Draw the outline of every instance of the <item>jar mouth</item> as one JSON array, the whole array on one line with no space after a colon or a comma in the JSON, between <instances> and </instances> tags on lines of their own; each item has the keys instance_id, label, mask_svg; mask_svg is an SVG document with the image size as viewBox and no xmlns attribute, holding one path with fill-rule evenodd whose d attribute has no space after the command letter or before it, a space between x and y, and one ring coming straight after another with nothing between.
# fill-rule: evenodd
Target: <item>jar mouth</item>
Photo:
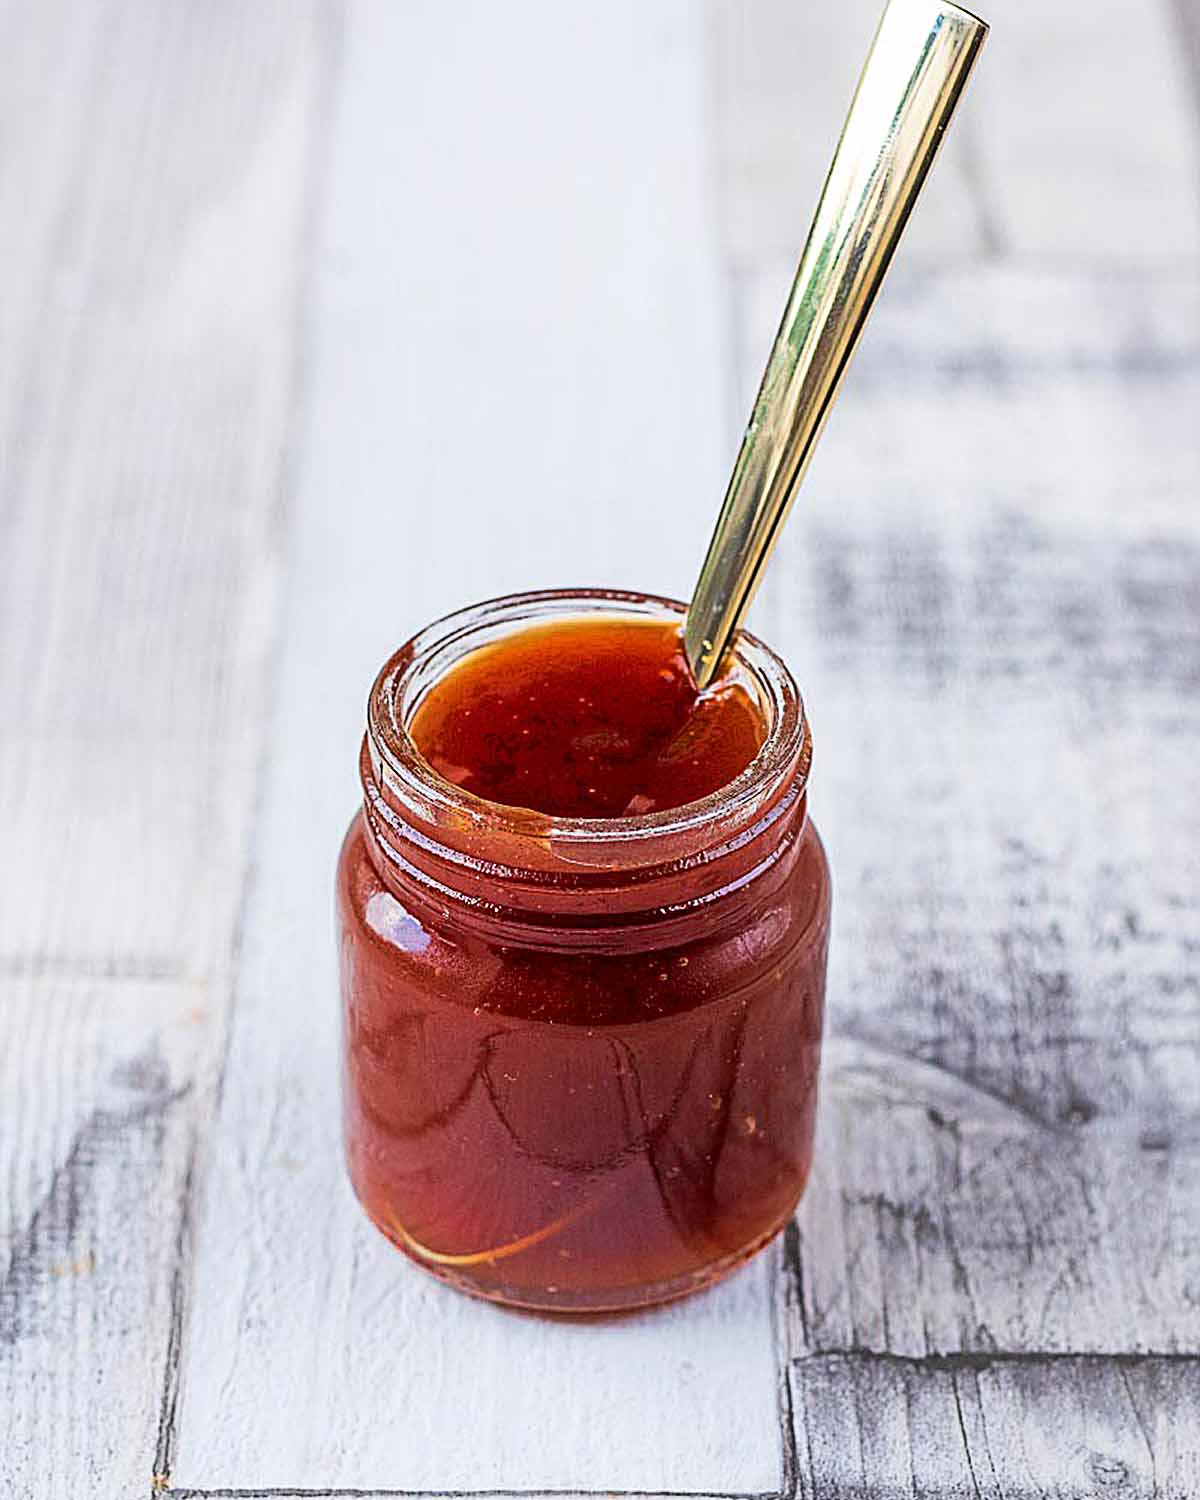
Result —
<instances>
[{"instance_id":1,"label":"jar mouth","mask_svg":"<svg viewBox=\"0 0 1200 1500\"><path fill-rule=\"evenodd\" d=\"M790 672L777 654L751 634L740 631L733 649L734 668L755 694L766 721L766 736L754 759L728 783L694 802L645 814L595 818L561 816L487 800L444 779L421 754L406 727L426 690L459 660L476 649L535 622L597 613L682 620L687 606L667 597L615 590L590 588L533 591L507 595L457 610L429 624L398 649L379 672L369 696L366 747L375 779L399 804L418 814L423 822L464 831L474 826L505 840L547 842L569 863L571 848L594 852L613 846L688 842L719 824L724 833L753 820L766 799L788 779L797 778L803 791L812 744L801 699Z\"/></svg>"}]
</instances>

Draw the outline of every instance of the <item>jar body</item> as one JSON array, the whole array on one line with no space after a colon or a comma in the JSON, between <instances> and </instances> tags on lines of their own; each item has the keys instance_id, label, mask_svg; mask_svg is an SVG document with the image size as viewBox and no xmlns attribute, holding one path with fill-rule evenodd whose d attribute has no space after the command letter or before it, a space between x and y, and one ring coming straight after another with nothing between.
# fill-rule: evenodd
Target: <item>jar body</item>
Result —
<instances>
[{"instance_id":1,"label":"jar body","mask_svg":"<svg viewBox=\"0 0 1200 1500\"><path fill-rule=\"evenodd\" d=\"M362 815L353 820L341 854L337 884L344 1022L344 1100L347 1159L354 1188L375 1225L421 1265L465 1291L516 1305L571 1313L623 1309L673 1298L702 1287L747 1259L787 1222L805 1185L812 1153L830 911L830 880L825 854L801 800L768 870L735 894L717 898L705 919L593 928L582 947L545 934L481 930L426 892L398 887Z\"/></svg>"}]
</instances>

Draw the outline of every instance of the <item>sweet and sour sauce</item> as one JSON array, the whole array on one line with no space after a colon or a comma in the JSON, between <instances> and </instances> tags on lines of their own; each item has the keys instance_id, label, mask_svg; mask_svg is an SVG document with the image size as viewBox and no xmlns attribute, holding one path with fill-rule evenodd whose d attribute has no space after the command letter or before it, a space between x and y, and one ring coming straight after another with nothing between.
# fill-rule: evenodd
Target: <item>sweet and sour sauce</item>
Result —
<instances>
[{"instance_id":1,"label":"sweet and sour sauce","mask_svg":"<svg viewBox=\"0 0 1200 1500\"><path fill-rule=\"evenodd\" d=\"M795 686L779 658L744 635L722 680L697 695L680 648L681 605L644 596L582 591L514 596L453 615L424 631L388 661L372 691L360 767L365 800L346 837L337 877L343 989L346 1144L352 1182L369 1216L408 1256L465 1291L522 1306L574 1312L625 1309L693 1291L735 1267L783 1227L804 1187L811 1158L830 902L828 866L805 805L812 742Z\"/></svg>"}]
</instances>

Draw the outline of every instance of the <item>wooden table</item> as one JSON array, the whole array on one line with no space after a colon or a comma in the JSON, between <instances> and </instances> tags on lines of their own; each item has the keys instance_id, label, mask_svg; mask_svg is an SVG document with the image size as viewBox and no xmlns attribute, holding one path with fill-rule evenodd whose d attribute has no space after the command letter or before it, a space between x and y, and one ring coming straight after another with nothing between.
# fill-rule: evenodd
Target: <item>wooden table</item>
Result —
<instances>
[{"instance_id":1,"label":"wooden table","mask_svg":"<svg viewBox=\"0 0 1200 1500\"><path fill-rule=\"evenodd\" d=\"M819 1172L785 1241L708 1297L598 1327L545 1323L460 1299L402 1262L356 1211L340 1165L331 867L352 807L366 685L390 647L435 613L512 588L586 581L687 593L871 25L876 0L591 0L573 5L294 0L7 0L0 53L0 840L0 1495L26 1497L663 1493L731 1496L1196 1496L1200 1485L1200 16L1195 0L1001 1L972 93L884 297L757 608L756 625L793 663L816 725L815 808L838 886Z\"/></svg>"}]
</instances>

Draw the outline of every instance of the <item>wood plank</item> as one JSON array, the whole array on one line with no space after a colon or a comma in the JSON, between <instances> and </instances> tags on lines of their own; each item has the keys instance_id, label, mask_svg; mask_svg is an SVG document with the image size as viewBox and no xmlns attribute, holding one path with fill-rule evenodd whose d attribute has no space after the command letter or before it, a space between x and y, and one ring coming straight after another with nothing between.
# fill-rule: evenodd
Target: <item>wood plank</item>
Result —
<instances>
[{"instance_id":1,"label":"wood plank","mask_svg":"<svg viewBox=\"0 0 1200 1500\"><path fill-rule=\"evenodd\" d=\"M69 4L8 7L16 88L0 90L0 132L7 144L0 196L6 275L0 295L4 374L0 397L0 544L6 567L0 602L0 813L7 848L0 874L0 964L10 972L63 970L195 977L216 972L228 952L260 726L261 671L271 627L278 560L276 504L293 369L299 238L317 72L313 9L276 4L220 11L117 0L89 7L84 21Z\"/></svg>"},{"instance_id":2,"label":"wood plank","mask_svg":"<svg viewBox=\"0 0 1200 1500\"><path fill-rule=\"evenodd\" d=\"M1200 1353L1200 1033L1196 1027L1200 821L1200 529L1193 502L1200 476L1200 438L1178 413L1200 409L1200 285L1195 275L1031 275L1001 269L950 276L901 275L870 334L775 565L788 587L767 630L794 663L816 725L814 816L826 837L836 882L829 1017L844 1046L832 1051L817 1173L802 1215L800 1349L934 1355L963 1351Z\"/></svg>"},{"instance_id":3,"label":"wood plank","mask_svg":"<svg viewBox=\"0 0 1200 1500\"><path fill-rule=\"evenodd\" d=\"M980 1359L924 1365L897 1359L838 1355L798 1361L794 1368L798 1446L804 1462L801 1494L839 1499L852 1496L953 1497L1076 1500L1108 1493L1159 1500L1189 1500L1200 1484L1200 1362L1153 1359Z\"/></svg>"},{"instance_id":4,"label":"wood plank","mask_svg":"<svg viewBox=\"0 0 1200 1500\"><path fill-rule=\"evenodd\" d=\"M1196 1206L1200 1201L1200 1141L1193 1099L1156 1100L1131 1118L1083 1120L1098 1102L1079 1093L1073 1106L1080 1117L1049 1125L987 1088L963 1084L943 1065L913 1059L898 1040L890 1049L845 1039L830 1049L821 1154L800 1222L803 1297L795 1347L816 1350L870 1349L918 1357L952 1351L1200 1352L1200 1250ZM1194 1092L1195 1064L1181 1065L1179 1043L1131 1071L1142 1081L1178 1077ZM1111 1051L1094 1042L1097 1065L1114 1069L1114 1093L1127 1083ZM1082 1026L1070 1036L1074 1060L1089 1050L1089 1040ZM972 1023L980 1058L991 1040L986 1023ZM1175 1130L1155 1123L1175 1106ZM1034 1030L1027 1049L1036 1055L1040 1040Z\"/></svg>"},{"instance_id":5,"label":"wood plank","mask_svg":"<svg viewBox=\"0 0 1200 1500\"><path fill-rule=\"evenodd\" d=\"M0 639L0 1074L0 1490L7 1496L146 1493L152 1481L166 1354L176 1312L175 1270L194 1135L211 1103L212 1069L223 1039L234 921L243 875L279 565L278 506L292 390L301 242L321 59L316 5L213 6L104 0L83 10L50 0L3 6L0 215L5 276L0 284Z\"/></svg>"},{"instance_id":6,"label":"wood plank","mask_svg":"<svg viewBox=\"0 0 1200 1500\"><path fill-rule=\"evenodd\" d=\"M507 588L581 580L684 590L704 539L687 512L713 513L726 462L717 279L705 184L702 28L690 4L602 6L527 8L523 22L483 2L459 9L365 6L351 10L322 244L309 437L297 513L291 604L223 1109L204 1180L171 1473L175 1488L489 1488L776 1489L782 1465L771 1261L763 1260L702 1301L591 1326L520 1317L458 1297L404 1262L366 1223L345 1184L338 1137L336 972L329 897L338 842L356 802L355 760L369 678L396 641L436 612Z\"/></svg>"}]
</instances>

